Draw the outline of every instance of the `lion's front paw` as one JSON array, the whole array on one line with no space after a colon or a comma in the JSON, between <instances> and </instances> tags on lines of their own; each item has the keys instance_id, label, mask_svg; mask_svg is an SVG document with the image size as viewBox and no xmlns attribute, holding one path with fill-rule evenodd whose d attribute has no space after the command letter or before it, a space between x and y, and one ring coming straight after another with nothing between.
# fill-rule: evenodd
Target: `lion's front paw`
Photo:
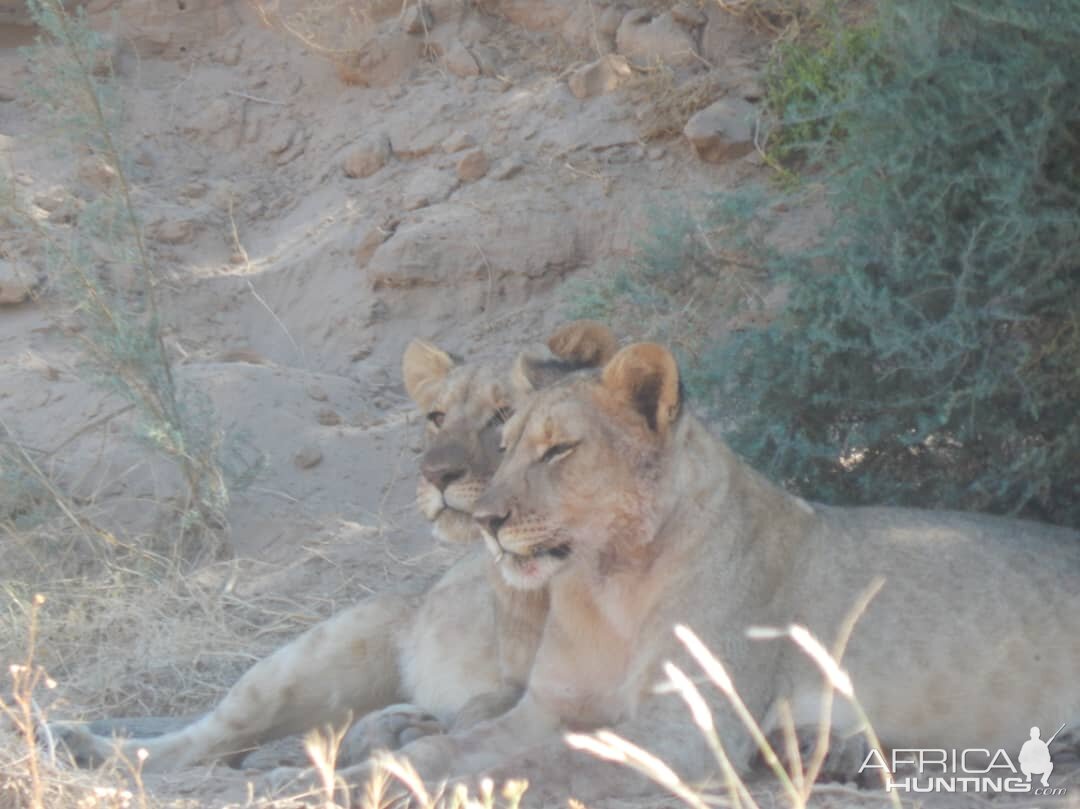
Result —
<instances>
[{"instance_id":1,"label":"lion's front paw","mask_svg":"<svg viewBox=\"0 0 1080 809\"><path fill-rule=\"evenodd\" d=\"M343 763L358 763L364 761L378 750L394 751L419 738L445 732L445 728L437 718L413 705L403 704L388 707L364 717L351 728L342 741L337 760Z\"/></svg>"}]
</instances>

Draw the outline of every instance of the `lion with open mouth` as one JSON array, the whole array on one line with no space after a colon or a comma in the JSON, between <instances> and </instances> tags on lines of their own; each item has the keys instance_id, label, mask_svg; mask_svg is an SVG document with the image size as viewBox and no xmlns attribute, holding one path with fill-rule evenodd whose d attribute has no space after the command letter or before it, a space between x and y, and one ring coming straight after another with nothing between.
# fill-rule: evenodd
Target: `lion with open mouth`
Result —
<instances>
[{"instance_id":1,"label":"lion with open mouth","mask_svg":"<svg viewBox=\"0 0 1080 809\"><path fill-rule=\"evenodd\" d=\"M838 508L804 502L763 478L732 453L684 405L676 359L659 344L636 344L620 350L600 371L575 373L530 397L502 428L503 461L473 511L504 580L518 589L548 588L550 607L525 695L512 711L461 733L423 738L401 750L426 778L456 776L527 777L527 803L574 797L587 801L655 788L627 769L567 747L565 732L610 729L657 756L684 779L695 782L719 774L714 752L681 699L657 687L668 679L668 660L692 676L701 668L672 630L686 624L722 660L749 713L767 733L777 733L788 720L798 733L815 735L823 712L823 674L807 655L787 641L750 639L749 628L803 626L829 648L836 642L856 600L879 580L885 581L855 627L842 662L885 748L1016 749L1033 728L1080 722L1080 536L1073 530L982 515L894 508ZM756 746L726 695L706 683L701 689L728 757L737 770L750 767ZM826 721L837 738L859 736L863 728L853 701L838 692ZM1057 743L1076 742L1075 734L1062 733Z\"/></svg>"}]
</instances>

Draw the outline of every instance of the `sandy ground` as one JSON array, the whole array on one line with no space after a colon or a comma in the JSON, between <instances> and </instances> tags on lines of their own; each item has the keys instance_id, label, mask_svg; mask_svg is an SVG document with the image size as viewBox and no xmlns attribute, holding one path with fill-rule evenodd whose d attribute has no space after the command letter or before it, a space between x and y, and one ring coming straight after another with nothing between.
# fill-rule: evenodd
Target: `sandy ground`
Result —
<instances>
[{"instance_id":1,"label":"sandy ground","mask_svg":"<svg viewBox=\"0 0 1080 809\"><path fill-rule=\"evenodd\" d=\"M190 715L208 707L249 664L299 631L368 593L425 585L453 559L454 551L433 544L412 505L420 433L398 376L402 349L417 334L470 358L502 355L540 339L564 317L567 279L617 265L632 254L652 208L762 179L764 172L753 151L706 164L679 133L649 138L655 99L626 88L580 98L570 90L574 72L619 49L639 59L638 82L667 58L667 89L711 75L717 96L756 100L761 40L731 17L686 4L683 19L666 18L644 45L613 36L630 4L556 2L432 3L417 32L407 33L400 3L284 3L268 9L233 0L98 0L87 5L92 25L103 32L125 113L115 137L131 161L134 198L163 287L166 342L181 379L208 394L222 425L238 428L268 463L259 478L230 501L228 539L235 558L149 581L84 562L78 548L30 553L11 536L4 539L5 658L21 655L29 592L45 592L39 658L59 684L45 700L54 716ZM180 488L176 473L130 437L131 417L120 400L88 382L38 244L13 228L0 245L0 285L26 276L43 281L36 299L0 306L0 407L7 430L72 499L127 543L159 533ZM0 156L20 197L49 228L76 227L80 206L96 193L92 154L65 146L33 92L22 47L35 35L13 2L0 4ZM245 805L250 773L217 766L146 780L162 806ZM368 43L362 57L341 66L295 36L300 21L304 33L335 48L348 36ZM820 805L879 804L881 797L840 788L822 790ZM782 801L765 781L759 789L763 808ZM813 231L815 218L792 216L795 232ZM696 55L680 58L687 41Z\"/></svg>"}]
</instances>

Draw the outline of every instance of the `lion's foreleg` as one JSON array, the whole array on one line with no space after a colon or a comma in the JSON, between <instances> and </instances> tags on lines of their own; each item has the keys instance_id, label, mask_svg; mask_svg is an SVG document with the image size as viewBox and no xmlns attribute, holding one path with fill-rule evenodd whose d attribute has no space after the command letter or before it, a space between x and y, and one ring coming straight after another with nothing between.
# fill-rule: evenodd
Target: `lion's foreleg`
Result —
<instances>
[{"instance_id":1,"label":"lion's foreleg","mask_svg":"<svg viewBox=\"0 0 1080 809\"><path fill-rule=\"evenodd\" d=\"M382 596L367 600L315 626L249 669L214 709L180 731L153 738L124 740L119 751L129 759L137 755L140 748L147 751L146 771L177 769L199 761L226 757L262 743L327 724L341 724L350 711L355 718L403 699L398 662L398 640L410 623L416 608L415 601L406 597ZM68 739L77 757L85 753L100 758L112 745L103 737L77 738Z\"/></svg>"}]
</instances>

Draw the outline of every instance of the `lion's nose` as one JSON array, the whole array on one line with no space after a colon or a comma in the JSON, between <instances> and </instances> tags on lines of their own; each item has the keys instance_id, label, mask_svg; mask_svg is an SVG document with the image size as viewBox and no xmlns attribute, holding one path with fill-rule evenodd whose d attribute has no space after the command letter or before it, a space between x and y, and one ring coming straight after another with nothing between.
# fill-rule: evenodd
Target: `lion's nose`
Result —
<instances>
[{"instance_id":1,"label":"lion's nose","mask_svg":"<svg viewBox=\"0 0 1080 809\"><path fill-rule=\"evenodd\" d=\"M481 526L487 534L494 538L497 538L499 529L506 523L510 516L510 512L500 513L485 513L475 513L474 518Z\"/></svg>"},{"instance_id":2,"label":"lion's nose","mask_svg":"<svg viewBox=\"0 0 1080 809\"><path fill-rule=\"evenodd\" d=\"M424 477L442 493L451 483L464 477L466 473L465 469L458 465L436 462L432 463L428 462L421 465L421 471Z\"/></svg>"}]
</instances>

